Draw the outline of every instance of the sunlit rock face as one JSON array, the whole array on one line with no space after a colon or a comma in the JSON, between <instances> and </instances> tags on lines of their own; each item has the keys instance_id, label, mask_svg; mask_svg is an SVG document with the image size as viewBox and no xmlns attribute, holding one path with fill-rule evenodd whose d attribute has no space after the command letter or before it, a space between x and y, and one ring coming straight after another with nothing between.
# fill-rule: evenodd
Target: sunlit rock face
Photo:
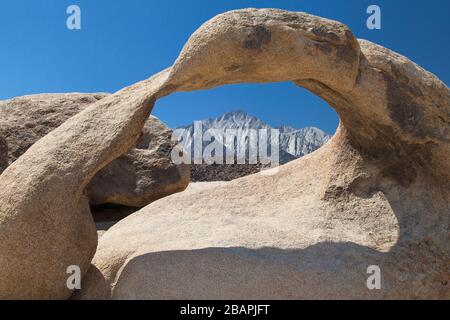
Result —
<instances>
[{"instance_id":1,"label":"sunlit rock face","mask_svg":"<svg viewBox=\"0 0 450 320\"><path fill-rule=\"evenodd\" d=\"M346 25L306 14L268 9L248 9L228 12L211 19L193 34L173 66L147 80L124 89L95 103L40 140L2 174L0 181L0 279L1 297L41 297L60 298L70 296L62 273L68 264L80 264L84 275L82 290L75 298L94 299L165 299L174 298L201 299L400 298L449 298L448 282L449 148L450 95L448 88L437 78L404 57L366 41L358 41ZM173 92L206 89L231 83L293 81L325 99L339 114L342 123L335 136L320 150L264 175L254 175L209 188L198 188L157 201L122 221L103 235L88 271L97 240L84 195L84 189L96 173L135 144L155 101ZM376 265L383 272L380 290L368 290L368 267Z\"/></svg>"}]
</instances>

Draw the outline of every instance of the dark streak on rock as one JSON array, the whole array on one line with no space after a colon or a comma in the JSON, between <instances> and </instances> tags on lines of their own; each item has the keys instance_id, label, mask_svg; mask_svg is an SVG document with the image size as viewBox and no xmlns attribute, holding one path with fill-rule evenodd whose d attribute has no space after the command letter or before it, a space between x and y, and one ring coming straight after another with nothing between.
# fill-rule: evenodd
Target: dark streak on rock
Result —
<instances>
[{"instance_id":1,"label":"dark streak on rock","mask_svg":"<svg viewBox=\"0 0 450 320\"><path fill-rule=\"evenodd\" d=\"M333 50L333 48L331 44L326 42L316 42L315 46L321 51L325 54L331 54L331 53Z\"/></svg>"},{"instance_id":2,"label":"dark streak on rock","mask_svg":"<svg viewBox=\"0 0 450 320\"><path fill-rule=\"evenodd\" d=\"M408 187L416 181L419 171L426 170L431 174L434 169L429 167L432 162L432 158L433 148L437 147L434 143L424 144L410 144L403 142L396 132L391 127L372 124L372 132L376 135L369 138L360 133L371 127L370 123L364 123L358 119L351 119L355 130L352 130L349 135L350 143L363 157L380 169L381 174L380 178L389 178L394 180L404 187Z\"/></svg>"},{"instance_id":3,"label":"dark streak on rock","mask_svg":"<svg viewBox=\"0 0 450 320\"><path fill-rule=\"evenodd\" d=\"M247 39L244 41L243 46L244 49L255 50L261 49L261 47L265 44L270 43L271 39L271 33L268 29L263 26L255 26L254 28L253 26L247 36Z\"/></svg>"},{"instance_id":4,"label":"dark streak on rock","mask_svg":"<svg viewBox=\"0 0 450 320\"><path fill-rule=\"evenodd\" d=\"M346 30L345 33L346 39L349 40L354 40L355 38L354 34L349 30Z\"/></svg>"},{"instance_id":5,"label":"dark streak on rock","mask_svg":"<svg viewBox=\"0 0 450 320\"><path fill-rule=\"evenodd\" d=\"M227 67L225 67L225 71L229 72L233 72L239 70L241 67L241 65L237 64L233 64Z\"/></svg>"},{"instance_id":6,"label":"dark streak on rock","mask_svg":"<svg viewBox=\"0 0 450 320\"><path fill-rule=\"evenodd\" d=\"M338 63L343 61L349 64L354 64L357 59L357 54L354 49L354 48L348 45L339 45L341 46L337 46L337 55Z\"/></svg>"},{"instance_id":7,"label":"dark streak on rock","mask_svg":"<svg viewBox=\"0 0 450 320\"><path fill-rule=\"evenodd\" d=\"M6 139L0 137L0 175L8 166L8 147Z\"/></svg>"},{"instance_id":8,"label":"dark streak on rock","mask_svg":"<svg viewBox=\"0 0 450 320\"><path fill-rule=\"evenodd\" d=\"M424 126L424 118L422 108L415 102L416 98L420 98L422 95L420 89L417 88L410 84L409 80L399 72L395 66L391 66L394 76L387 74L383 74L387 85L387 99L390 118L405 132L417 138L425 139L427 135Z\"/></svg>"},{"instance_id":9,"label":"dark streak on rock","mask_svg":"<svg viewBox=\"0 0 450 320\"><path fill-rule=\"evenodd\" d=\"M318 26L316 27L315 27L311 30L313 34L321 39L322 41L327 40L331 41L332 42L339 42L340 40L339 36L336 34L332 32L323 26Z\"/></svg>"}]
</instances>

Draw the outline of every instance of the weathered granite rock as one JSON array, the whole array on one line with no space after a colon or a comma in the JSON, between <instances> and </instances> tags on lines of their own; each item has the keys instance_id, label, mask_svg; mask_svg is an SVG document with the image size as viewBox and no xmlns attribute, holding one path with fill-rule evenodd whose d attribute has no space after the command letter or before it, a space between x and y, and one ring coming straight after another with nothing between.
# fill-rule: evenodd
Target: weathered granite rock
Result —
<instances>
[{"instance_id":1,"label":"weathered granite rock","mask_svg":"<svg viewBox=\"0 0 450 320\"><path fill-rule=\"evenodd\" d=\"M228 83L281 81L292 80L324 98L340 114L341 124L337 134L326 146L315 153L281 167L275 176L252 175L209 190L190 191L165 198L118 223L101 238L92 271L86 279L80 298L151 299L284 299L315 298L449 298L447 245L449 206L449 139L450 101L448 88L434 76L400 55L365 41L357 41L348 28L339 23L302 14L271 10L239 10L221 15L206 23L191 38L171 72L172 87L182 91L208 88ZM367 268L378 264L382 273L382 290L369 290Z\"/></svg>"},{"instance_id":2,"label":"weathered granite rock","mask_svg":"<svg viewBox=\"0 0 450 320\"><path fill-rule=\"evenodd\" d=\"M137 145L126 154L114 161L95 176L88 188L90 203L94 205L109 203L138 207L142 207L160 198L185 189L189 183L190 175L188 167L174 165L170 159L170 153L175 145L171 140L173 132L155 117L151 116L146 122ZM8 157L11 164L25 152L37 141L72 117L85 109L90 105L108 96L104 93L86 94L74 93L70 94L45 94L26 96L0 102L0 136L5 136L10 147Z\"/></svg>"},{"instance_id":3,"label":"weathered granite rock","mask_svg":"<svg viewBox=\"0 0 450 320\"><path fill-rule=\"evenodd\" d=\"M10 164L14 162L32 146L37 141L59 126L67 120L80 112L90 105L106 97L109 94L103 93L88 94L74 93L68 94L43 94L31 95L0 101L0 135L4 137L8 142L8 158Z\"/></svg>"},{"instance_id":4,"label":"weathered granite rock","mask_svg":"<svg viewBox=\"0 0 450 320\"><path fill-rule=\"evenodd\" d=\"M109 203L135 207L142 207L154 201L177 192L185 190L190 180L190 165L175 165L171 159L171 153L177 142L172 140L172 131L154 116L150 116L146 123L136 146L125 155L114 161L96 175L91 182L88 188L88 192L91 204L95 205Z\"/></svg>"},{"instance_id":5,"label":"weathered granite rock","mask_svg":"<svg viewBox=\"0 0 450 320\"><path fill-rule=\"evenodd\" d=\"M8 158L8 147L7 142L4 138L0 137L0 172L2 172L7 167L9 163Z\"/></svg>"},{"instance_id":6,"label":"weathered granite rock","mask_svg":"<svg viewBox=\"0 0 450 320\"><path fill-rule=\"evenodd\" d=\"M0 279L0 299L59 299L71 297L72 291L67 288L67 267L74 265L79 266L83 276L87 271L96 249L97 241L96 228L89 209L89 202L85 190L92 178L108 164L129 150L135 145L140 136L156 97L162 93L161 88L167 77L167 71L159 74L147 81L100 100L73 117L34 144L16 161L5 170L0 177Z\"/></svg>"},{"instance_id":7,"label":"weathered granite rock","mask_svg":"<svg viewBox=\"0 0 450 320\"><path fill-rule=\"evenodd\" d=\"M87 202L82 196L84 187L101 168L125 152L137 141L146 116L157 99L172 92L205 89L231 83L293 81L325 99L339 114L341 122L338 132L325 147L310 155L283 166L276 175L253 175L210 189L177 194L158 201L117 224L101 237L96 255L77 298L88 299L172 298L207 299L390 298L449 298L448 279L448 228L450 189L449 150L450 93L447 86L434 76L400 55L365 41L357 41L350 30L340 23L304 14L268 9L248 9L225 13L206 23L191 37L174 66L148 80L125 89L96 103L42 139L3 173L0 179L0 278L13 280L0 283L0 292L8 292L8 298L24 295L44 296L43 288L57 289L63 280L57 268L75 260L63 253L68 241L46 242L47 237L61 238L77 228L47 226L44 238L41 227L32 229L38 216L45 221L59 219L74 220ZM367 267L378 265L382 273L382 290L367 290ZM54 257L31 256L34 251L46 255L51 247ZM13 235L24 234L35 233L24 241ZM43 284L41 269L52 276ZM18 263L27 266L18 271Z\"/></svg>"}]
</instances>

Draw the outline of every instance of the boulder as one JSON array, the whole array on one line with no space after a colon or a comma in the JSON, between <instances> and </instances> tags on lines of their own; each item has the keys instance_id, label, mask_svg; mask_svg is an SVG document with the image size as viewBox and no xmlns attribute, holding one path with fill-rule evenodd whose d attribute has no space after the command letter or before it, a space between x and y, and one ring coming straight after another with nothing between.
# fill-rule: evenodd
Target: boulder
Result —
<instances>
[{"instance_id":1,"label":"boulder","mask_svg":"<svg viewBox=\"0 0 450 320\"><path fill-rule=\"evenodd\" d=\"M366 41L358 41L346 25L306 14L272 9L244 9L225 13L209 21L193 34L173 66L144 81L124 89L91 105L40 140L6 170L0 178L0 280L0 298L62 298L68 296L65 272L67 265L80 265L84 273L82 288L76 299L166 299L170 298L209 299L390 298L449 298L448 279L448 237L450 162L450 90L438 78L402 56ZM96 237L84 191L93 177L107 165L135 145L156 100L173 92L206 89L229 83L292 81L325 99L342 118L338 131L325 147L312 154L281 167L277 173L249 176L209 189L177 194L157 201L118 223L101 237L95 257L90 264ZM381 288L370 291L372 269L380 271Z\"/></svg>"},{"instance_id":2,"label":"boulder","mask_svg":"<svg viewBox=\"0 0 450 320\"><path fill-rule=\"evenodd\" d=\"M190 179L190 165L175 165L171 159L171 153L176 144L172 139L172 131L154 116L150 116L145 124L136 146L125 155L119 158L100 171L93 179L88 188L88 192L91 204L96 205L108 203L134 207L142 207L154 201L174 193L182 191L188 186Z\"/></svg>"},{"instance_id":3,"label":"boulder","mask_svg":"<svg viewBox=\"0 0 450 320\"><path fill-rule=\"evenodd\" d=\"M32 146L37 141L58 127L68 119L77 114L88 106L106 97L108 94L104 93L88 94L70 93L72 94L41 94L19 97L8 100L0 101L0 134L8 141L8 158L10 164L14 162Z\"/></svg>"},{"instance_id":4,"label":"boulder","mask_svg":"<svg viewBox=\"0 0 450 320\"><path fill-rule=\"evenodd\" d=\"M182 191L187 187L190 177L189 168L182 165L178 166L173 164L170 159L170 152L176 144L171 141L172 133L157 117L150 116L145 125L137 145L126 154L116 160L97 174L88 187L88 192L91 204L96 205L108 203L136 207L142 207L160 198L176 192ZM0 101L0 135L6 137L9 147L8 161L12 163L30 148L34 143L73 116L84 110L90 105L108 96L104 93L88 94L73 93L75 94L43 94L27 96L4 101Z\"/></svg>"}]
</instances>

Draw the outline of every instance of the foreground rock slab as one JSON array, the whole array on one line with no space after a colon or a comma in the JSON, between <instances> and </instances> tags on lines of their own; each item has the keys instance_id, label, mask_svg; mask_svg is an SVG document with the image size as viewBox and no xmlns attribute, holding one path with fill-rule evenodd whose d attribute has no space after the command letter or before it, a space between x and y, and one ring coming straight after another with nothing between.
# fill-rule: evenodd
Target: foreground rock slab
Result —
<instances>
[{"instance_id":1,"label":"foreground rock slab","mask_svg":"<svg viewBox=\"0 0 450 320\"><path fill-rule=\"evenodd\" d=\"M7 297L64 297L62 267L80 262L85 273L82 290L75 299L167 299L172 298L207 299L389 298L448 298L448 237L450 162L450 93L448 87L433 75L402 56L366 41L358 41L344 24L304 14L268 9L248 9L229 12L208 21L191 37L173 66L149 79L125 89L94 104L39 141L3 173L0 180L0 278L9 280L0 283L0 292ZM95 231L80 228L92 225L80 215L88 203L83 191L95 174L134 145L156 100L175 91L201 90L232 83L292 81L325 99L339 114L341 122L338 132L322 150L282 167L276 175L254 175L206 190L189 191L159 200L117 224L103 235L89 270L88 266L95 243L88 240ZM367 285L367 267L379 265L383 278L381 290L368 290ZM52 252L52 259L41 259L46 252ZM33 223L38 216L44 224L38 226ZM73 231L84 231L81 236Z\"/></svg>"}]
</instances>

